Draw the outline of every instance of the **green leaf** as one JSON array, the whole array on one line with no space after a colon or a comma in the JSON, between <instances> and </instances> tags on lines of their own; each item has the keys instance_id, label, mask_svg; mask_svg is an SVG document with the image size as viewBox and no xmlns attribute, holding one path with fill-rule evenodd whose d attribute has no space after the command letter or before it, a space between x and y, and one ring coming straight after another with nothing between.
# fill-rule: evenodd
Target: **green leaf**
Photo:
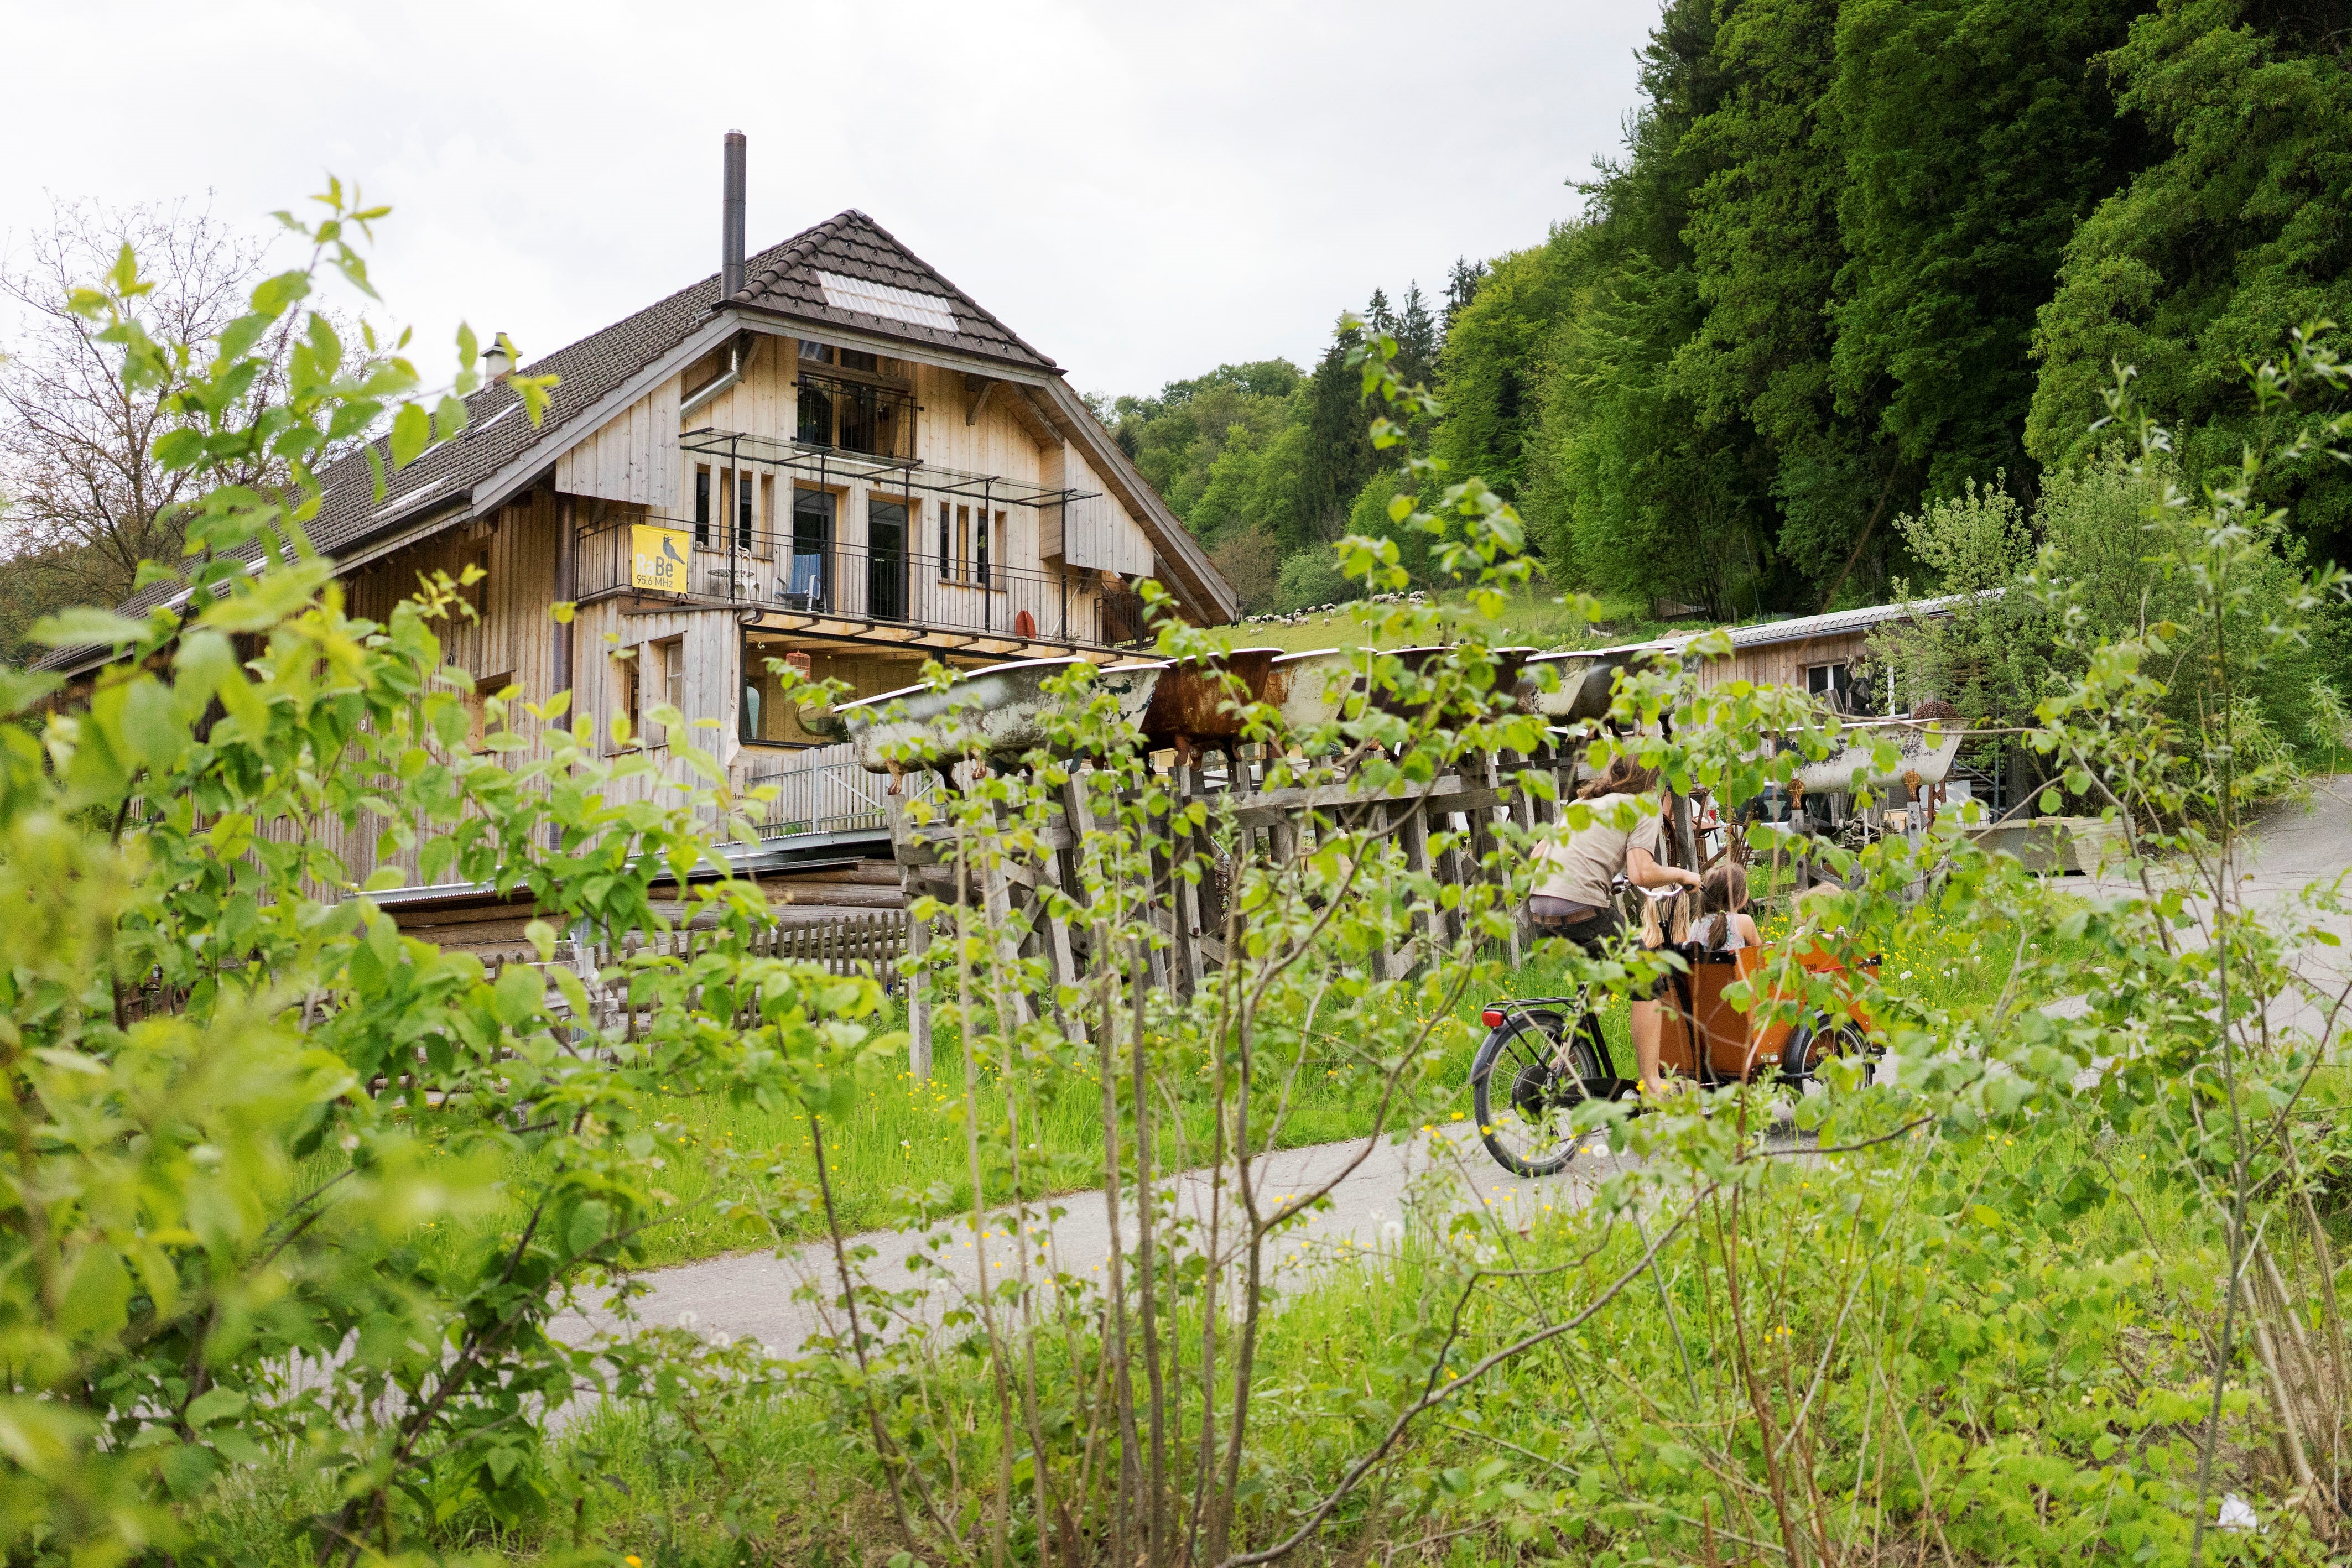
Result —
<instances>
[{"instance_id":1,"label":"green leaf","mask_svg":"<svg viewBox=\"0 0 2352 1568\"><path fill-rule=\"evenodd\" d=\"M62 685L61 678L54 675L0 667L0 716L12 716L23 712Z\"/></svg>"},{"instance_id":2,"label":"green leaf","mask_svg":"<svg viewBox=\"0 0 2352 1568\"><path fill-rule=\"evenodd\" d=\"M573 1211L567 1225L566 1239L568 1249L574 1256L584 1255L603 1240L609 1227L610 1212L604 1203L591 1200L581 1204Z\"/></svg>"},{"instance_id":3,"label":"green leaf","mask_svg":"<svg viewBox=\"0 0 2352 1568\"><path fill-rule=\"evenodd\" d=\"M215 1421L242 1414L249 1404L247 1395L233 1389L215 1387L200 1396L187 1406L186 1417L191 1426L201 1428Z\"/></svg>"},{"instance_id":4,"label":"green leaf","mask_svg":"<svg viewBox=\"0 0 2352 1568\"><path fill-rule=\"evenodd\" d=\"M152 453L157 462L167 470L181 470L193 465L204 457L206 448L203 434L196 429L184 427L168 431L154 440Z\"/></svg>"},{"instance_id":5,"label":"green leaf","mask_svg":"<svg viewBox=\"0 0 2352 1568\"><path fill-rule=\"evenodd\" d=\"M125 692L121 717L122 735L132 756L150 768L160 771L177 760L190 743L190 736L182 719L175 695L152 676L142 675Z\"/></svg>"},{"instance_id":6,"label":"green leaf","mask_svg":"<svg viewBox=\"0 0 2352 1568\"><path fill-rule=\"evenodd\" d=\"M329 423L327 437L330 441L339 441L358 434L372 425L382 414L383 407L380 402L362 398L344 402L336 409Z\"/></svg>"},{"instance_id":7,"label":"green leaf","mask_svg":"<svg viewBox=\"0 0 2352 1568\"><path fill-rule=\"evenodd\" d=\"M193 1443L172 1446L160 1459L160 1469L166 1487L173 1498L184 1502L198 1499L220 1468L219 1458L211 1449Z\"/></svg>"},{"instance_id":8,"label":"green leaf","mask_svg":"<svg viewBox=\"0 0 2352 1568\"><path fill-rule=\"evenodd\" d=\"M224 361L236 361L247 354L271 325L271 318L258 313L249 313L231 322L220 334L218 347L219 358Z\"/></svg>"},{"instance_id":9,"label":"green leaf","mask_svg":"<svg viewBox=\"0 0 2352 1568\"><path fill-rule=\"evenodd\" d=\"M86 1248L77 1262L58 1312L58 1328L69 1336L106 1336L120 1331L127 1320L127 1308L131 1291L131 1274L111 1245L101 1241Z\"/></svg>"},{"instance_id":10,"label":"green leaf","mask_svg":"<svg viewBox=\"0 0 2352 1568\"><path fill-rule=\"evenodd\" d=\"M311 286L308 273L300 270L289 270L265 280L256 287L250 298L256 311L271 320L283 313L286 308L310 293Z\"/></svg>"},{"instance_id":11,"label":"green leaf","mask_svg":"<svg viewBox=\"0 0 2352 1568\"><path fill-rule=\"evenodd\" d=\"M150 629L148 622L91 607L76 607L40 619L30 631L32 640L50 647L76 647L93 644L113 645L136 642L144 637Z\"/></svg>"},{"instance_id":12,"label":"green leaf","mask_svg":"<svg viewBox=\"0 0 2352 1568\"><path fill-rule=\"evenodd\" d=\"M250 1433L242 1427L232 1425L216 1427L206 1434L207 1439L220 1455L231 1463L243 1466L261 1464L268 1456Z\"/></svg>"},{"instance_id":13,"label":"green leaf","mask_svg":"<svg viewBox=\"0 0 2352 1568\"><path fill-rule=\"evenodd\" d=\"M519 1027L535 1016L541 1007L544 996L544 983L537 969L528 965L512 963L502 971L493 990L492 1011L499 1022L509 1028Z\"/></svg>"},{"instance_id":14,"label":"green leaf","mask_svg":"<svg viewBox=\"0 0 2352 1568\"><path fill-rule=\"evenodd\" d=\"M527 418L535 428L542 423L549 402L549 392L560 382L560 377L553 375L526 376L509 373L507 382L522 399Z\"/></svg>"},{"instance_id":15,"label":"green leaf","mask_svg":"<svg viewBox=\"0 0 2352 1568\"><path fill-rule=\"evenodd\" d=\"M394 416L389 443L393 464L395 468L404 467L425 451L431 440L430 420L422 405L411 402L402 405Z\"/></svg>"}]
</instances>

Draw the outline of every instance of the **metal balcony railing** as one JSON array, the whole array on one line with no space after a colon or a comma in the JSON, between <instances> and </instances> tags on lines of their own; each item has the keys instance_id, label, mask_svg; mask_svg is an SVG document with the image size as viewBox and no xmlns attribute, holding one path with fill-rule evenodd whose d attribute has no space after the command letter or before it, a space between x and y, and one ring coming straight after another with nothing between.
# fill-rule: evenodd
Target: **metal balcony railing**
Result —
<instances>
[{"instance_id":1,"label":"metal balcony railing","mask_svg":"<svg viewBox=\"0 0 2352 1568\"><path fill-rule=\"evenodd\" d=\"M705 528L698 543L693 523L650 516L609 519L580 532L576 555L579 596L583 601L620 591L808 617L876 622L1110 648L1139 641L1146 634L1141 599L1125 587L1107 587L1099 574L1080 570L1031 570L901 550L868 549L716 524Z\"/></svg>"}]
</instances>

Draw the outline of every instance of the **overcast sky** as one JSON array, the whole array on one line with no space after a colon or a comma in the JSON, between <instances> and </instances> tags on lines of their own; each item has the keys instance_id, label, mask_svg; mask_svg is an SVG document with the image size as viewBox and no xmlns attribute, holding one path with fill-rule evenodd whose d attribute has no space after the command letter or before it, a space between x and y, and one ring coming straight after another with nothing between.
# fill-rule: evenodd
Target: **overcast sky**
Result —
<instances>
[{"instance_id":1,"label":"overcast sky","mask_svg":"<svg viewBox=\"0 0 2352 1568\"><path fill-rule=\"evenodd\" d=\"M735 5L223 3L136 5L0 0L8 55L7 157L0 160L0 242L14 251L57 196L124 203L204 194L221 217L257 225L334 172L394 207L372 264L389 314L437 346L460 320L510 334L534 358L717 269L721 132L749 133L749 240L756 250L847 206L862 209L1067 370L1078 389L1143 392L1226 361L1280 355L1311 362L1339 309L1415 279L1436 297L1452 260L1527 246L1580 206L1570 182L1616 148L1637 91L1634 55L1658 9L1652 0L1518 0L1473 6L1355 3L1062 4L1048 0Z\"/></svg>"}]
</instances>

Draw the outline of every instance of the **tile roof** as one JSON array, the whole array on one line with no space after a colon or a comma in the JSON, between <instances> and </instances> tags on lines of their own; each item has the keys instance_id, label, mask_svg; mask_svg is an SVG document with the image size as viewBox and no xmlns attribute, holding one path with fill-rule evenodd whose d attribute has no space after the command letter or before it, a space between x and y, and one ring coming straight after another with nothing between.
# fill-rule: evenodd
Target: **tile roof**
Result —
<instances>
[{"instance_id":1,"label":"tile roof","mask_svg":"<svg viewBox=\"0 0 2352 1568\"><path fill-rule=\"evenodd\" d=\"M912 253L867 215L850 209L747 263L747 285L731 302L813 322L829 322L921 345L947 348L1036 371L1055 371L1055 364ZM951 330L936 324L942 318L952 321Z\"/></svg>"}]
</instances>

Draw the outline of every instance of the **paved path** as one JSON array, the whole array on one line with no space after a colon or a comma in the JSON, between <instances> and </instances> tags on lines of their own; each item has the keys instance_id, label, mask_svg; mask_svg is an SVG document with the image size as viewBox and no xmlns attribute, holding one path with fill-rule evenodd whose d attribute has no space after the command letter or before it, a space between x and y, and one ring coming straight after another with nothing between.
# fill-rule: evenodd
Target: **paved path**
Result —
<instances>
[{"instance_id":1,"label":"paved path","mask_svg":"<svg viewBox=\"0 0 2352 1568\"><path fill-rule=\"evenodd\" d=\"M1305 1225L1276 1261L1286 1271L1310 1268L1318 1259L1393 1247L1411 1186L1424 1201L1452 1208L1490 1208L1516 1221L1578 1200L1608 1163L1581 1157L1559 1176L1539 1181L1510 1181L1489 1161L1465 1123L1402 1145L1334 1144L1277 1153L1259 1163L1266 1192L1277 1196L1313 1189L1358 1162L1333 1193L1331 1206ZM789 1354L812 1333L832 1329L819 1303L795 1298L812 1282L826 1301L836 1295L830 1246L819 1243L785 1253L731 1256L662 1270L646 1276L653 1290L639 1309L651 1322L687 1322L708 1333L749 1337ZM2241 874L2246 893L2266 904L2282 904L2315 879L2330 880L2352 870L2352 775L2321 781L2310 810L2282 808L2266 813ZM1109 1255L1108 1209L1098 1191L1057 1199L1066 1213L1028 1234L1034 1266L1081 1276L1098 1271ZM974 1287L983 1270L995 1279L1017 1267L1007 1221L999 1215L985 1237L972 1238L967 1224L949 1227L934 1253L947 1266L949 1280L916 1314L931 1320ZM905 1289L918 1279L905 1265L929 1244L922 1234L884 1232L853 1239L875 1254L862 1265L866 1279L887 1289ZM1191 1174L1177 1179L1183 1210L1204 1218L1212 1194L1207 1180ZM598 1312L558 1322L558 1332L575 1340L614 1321ZM2352 946L2330 950L2315 945L2307 956L2320 969L2345 963ZM1124 1218L1125 1245L1132 1252L1132 1211ZM2089 893L2100 883L2073 883Z\"/></svg>"},{"instance_id":2,"label":"paved path","mask_svg":"<svg viewBox=\"0 0 2352 1568\"><path fill-rule=\"evenodd\" d=\"M1400 1239L1408 1197L1453 1210L1489 1208L1516 1227L1557 1206L1573 1203L1609 1168L1608 1155L1580 1156L1559 1176L1516 1181L1493 1164L1465 1122L1402 1143L1352 1141L1277 1152L1256 1162L1263 1204L1313 1191L1344 1174L1326 1207L1286 1234L1272 1261L1282 1273L1297 1274L1326 1260L1393 1249ZM819 1241L785 1253L731 1255L645 1275L653 1290L637 1306L645 1321L754 1339L782 1354L796 1350L810 1334L841 1329L830 1308L800 1297L810 1283L827 1303L839 1294L831 1244ZM977 1245L966 1218L925 1232L872 1232L850 1239L874 1254L860 1266L866 1281L887 1290L906 1290L924 1277L907 1269L908 1260L928 1250L949 1270L912 1315L929 1322L968 1297L984 1270L996 1281L1018 1268L1009 1214L998 1213ZM1097 1189L1053 1199L1062 1215L1049 1222L1038 1216L1028 1236L1032 1268L1082 1276L1099 1273L1110 1255L1109 1206ZM1198 1172L1172 1178L1181 1212L1205 1223L1213 1196L1211 1183ZM558 1335L577 1341L595 1328L614 1326L608 1313L595 1312L558 1321ZM1131 1264L1136 1235L1132 1201L1123 1207L1121 1238Z\"/></svg>"},{"instance_id":3,"label":"paved path","mask_svg":"<svg viewBox=\"0 0 2352 1568\"><path fill-rule=\"evenodd\" d=\"M2315 779L2308 806L2282 804L2265 808L2244 840L2235 872L2241 898L2273 919L2281 917L2309 887L2342 884L2341 891L2352 898L2352 773ZM2304 943L2294 956L2296 967L2315 987L2339 991L2352 977L2352 916L2316 914L2308 923L2335 933L2342 945L2333 947L2314 940ZM2315 1028L2321 1010L2305 996L2284 997L2270 1009L2273 1027ZM2110 876L2068 881L2068 887L2090 895L2139 893L2137 883ZM2044 1009L2061 1018L2080 1015L2087 1007L2084 997L2069 997ZM2203 887L2175 873L2174 881L2201 911L2210 904ZM2192 927L2179 934L2184 943L2201 947L2205 931ZM2168 884L2159 876L2159 891Z\"/></svg>"}]
</instances>

